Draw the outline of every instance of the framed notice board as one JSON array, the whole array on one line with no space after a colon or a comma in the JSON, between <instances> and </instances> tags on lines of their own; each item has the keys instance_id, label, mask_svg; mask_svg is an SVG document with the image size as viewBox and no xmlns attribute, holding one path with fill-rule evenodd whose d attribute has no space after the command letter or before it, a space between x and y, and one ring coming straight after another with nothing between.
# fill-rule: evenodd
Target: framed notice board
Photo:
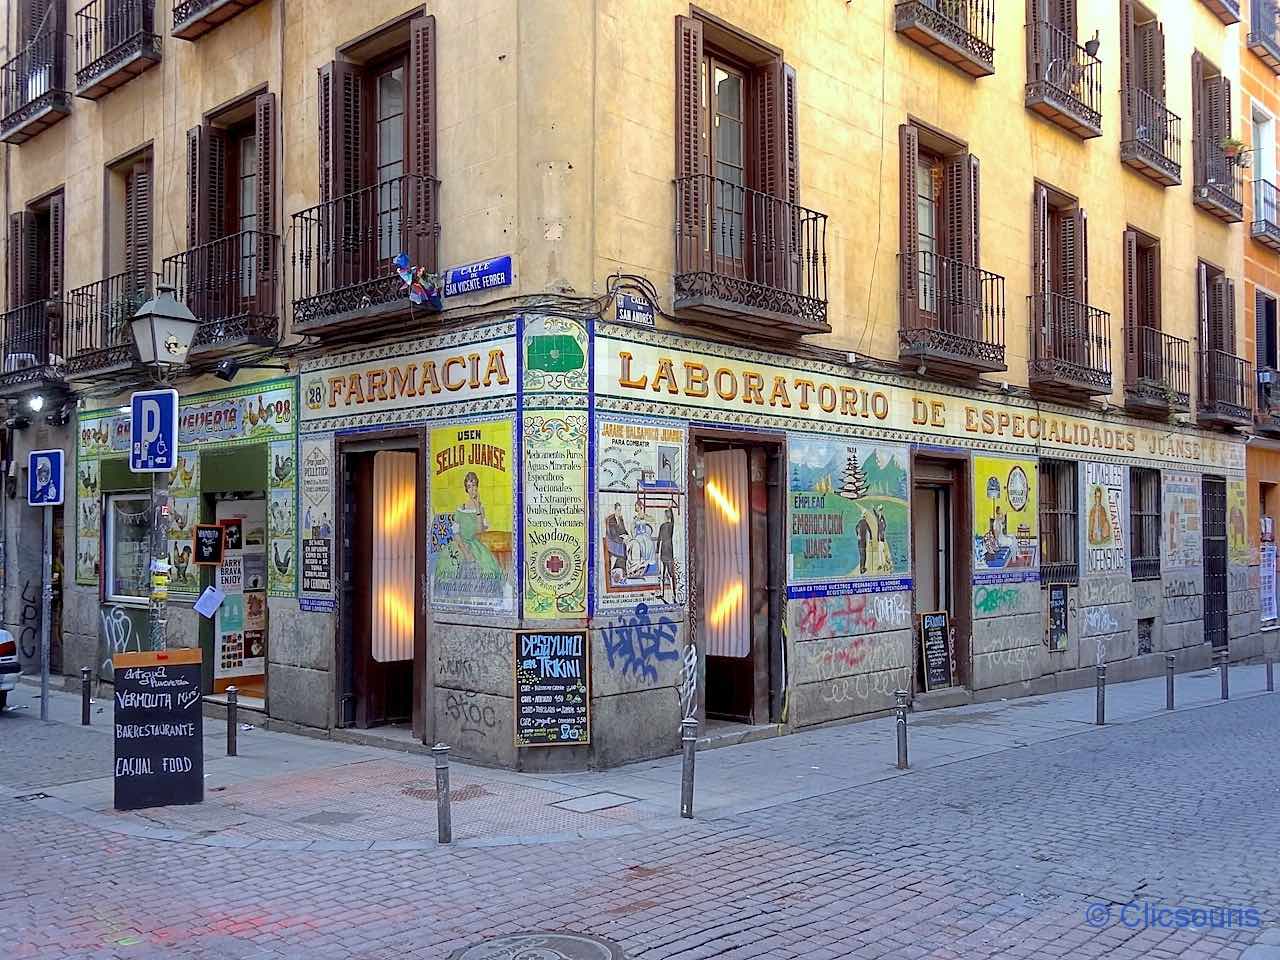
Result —
<instances>
[{"instance_id":1,"label":"framed notice board","mask_svg":"<svg viewBox=\"0 0 1280 960\"><path fill-rule=\"evenodd\" d=\"M200 524L195 527L193 538L194 563L198 565L218 565L222 564L225 538L225 530L221 525L213 524Z\"/></svg>"},{"instance_id":2,"label":"framed notice board","mask_svg":"<svg viewBox=\"0 0 1280 960\"><path fill-rule=\"evenodd\" d=\"M517 747L580 745L590 744L589 646L586 631L520 631L515 634L514 665L514 740Z\"/></svg>"},{"instance_id":3,"label":"framed notice board","mask_svg":"<svg viewBox=\"0 0 1280 960\"><path fill-rule=\"evenodd\" d=\"M949 616L947 610L921 613L919 623L919 631L924 669L925 691L952 686L954 682L952 669Z\"/></svg>"},{"instance_id":4,"label":"framed notice board","mask_svg":"<svg viewBox=\"0 0 1280 960\"><path fill-rule=\"evenodd\" d=\"M201 803L204 798L201 650L184 648L161 651L116 654L114 658L114 809L131 810L160 806Z\"/></svg>"},{"instance_id":5,"label":"framed notice board","mask_svg":"<svg viewBox=\"0 0 1280 960\"><path fill-rule=\"evenodd\" d=\"M1066 583L1049 583L1048 588L1048 621L1046 635L1047 648L1052 652L1063 652L1068 649L1069 617L1069 589Z\"/></svg>"}]
</instances>

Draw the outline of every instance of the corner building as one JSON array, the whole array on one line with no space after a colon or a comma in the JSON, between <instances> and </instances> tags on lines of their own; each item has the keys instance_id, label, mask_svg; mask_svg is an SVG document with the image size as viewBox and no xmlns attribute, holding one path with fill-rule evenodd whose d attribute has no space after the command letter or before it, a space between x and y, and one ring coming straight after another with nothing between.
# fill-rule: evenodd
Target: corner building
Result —
<instances>
[{"instance_id":1,"label":"corner building","mask_svg":"<svg viewBox=\"0 0 1280 960\"><path fill-rule=\"evenodd\" d=\"M983 0L832 7L827 3L498 2L469 6L301 2L130 4L133 45L82 76L73 44L37 71L23 46L0 128L9 150L9 300L0 386L18 413L39 393L72 418L10 417L11 458L39 445L76 447L77 497L62 516L61 668L110 674L111 653L141 642L127 575L148 521L137 480L122 467L120 403L142 377L118 321L167 280L204 322L190 366L179 374L187 470L172 479L171 554L181 559L190 523L227 521L244 533L238 566L192 570L170 622L173 642L204 647L209 697L233 683L252 690L266 722L351 732L397 724L468 759L526 769L612 764L676 751L686 715L713 737L795 729L887 710L901 688L922 708L1086 684L1102 662L1113 680L1160 673L1168 651L1186 668L1261 653L1258 573L1250 551L1244 436L1256 419L1251 337L1235 323L1244 297L1245 134L1232 106L1245 54L1228 3L1035 2L1023 12ZM201 588L241 578L241 602L212 622L188 608ZM39 531L35 511L7 502L7 549L25 556ZM21 568L7 578L4 620L17 633L25 618ZM33 36L72 9L47 20L11 14L10 35Z\"/></svg>"}]
</instances>

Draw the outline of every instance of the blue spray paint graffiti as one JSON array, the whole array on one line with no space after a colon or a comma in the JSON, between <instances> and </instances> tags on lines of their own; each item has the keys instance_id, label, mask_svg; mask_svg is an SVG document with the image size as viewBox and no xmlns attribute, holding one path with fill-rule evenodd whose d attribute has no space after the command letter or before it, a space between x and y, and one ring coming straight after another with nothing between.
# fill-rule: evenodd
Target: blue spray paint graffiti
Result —
<instances>
[{"instance_id":1,"label":"blue spray paint graffiti","mask_svg":"<svg viewBox=\"0 0 1280 960\"><path fill-rule=\"evenodd\" d=\"M677 648L677 624L664 615L652 620L647 604L636 604L631 618L622 618L603 630L603 640L610 667L621 671L623 676L633 674L649 682L656 682L658 678L657 663L679 660L680 652Z\"/></svg>"}]
</instances>

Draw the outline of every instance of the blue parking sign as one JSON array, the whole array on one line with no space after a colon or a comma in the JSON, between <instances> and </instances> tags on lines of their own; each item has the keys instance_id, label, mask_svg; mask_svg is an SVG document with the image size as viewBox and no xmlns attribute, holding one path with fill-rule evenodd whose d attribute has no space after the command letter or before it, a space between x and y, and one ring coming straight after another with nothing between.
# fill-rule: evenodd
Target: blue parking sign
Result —
<instances>
[{"instance_id":1,"label":"blue parking sign","mask_svg":"<svg viewBox=\"0 0 1280 960\"><path fill-rule=\"evenodd\" d=\"M177 460L178 412L178 395L175 389L135 392L131 396L130 451L130 471L135 472L166 472L174 470Z\"/></svg>"},{"instance_id":2,"label":"blue parking sign","mask_svg":"<svg viewBox=\"0 0 1280 960\"><path fill-rule=\"evenodd\" d=\"M28 454L28 505L43 507L58 506L64 504L64 452L59 449L34 451Z\"/></svg>"}]
</instances>

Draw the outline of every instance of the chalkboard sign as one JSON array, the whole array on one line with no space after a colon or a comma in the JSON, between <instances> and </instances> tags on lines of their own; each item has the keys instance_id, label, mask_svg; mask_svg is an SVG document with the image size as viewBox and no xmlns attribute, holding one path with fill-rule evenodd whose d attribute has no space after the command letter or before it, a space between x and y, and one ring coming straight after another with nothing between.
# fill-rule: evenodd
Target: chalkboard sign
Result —
<instances>
[{"instance_id":1,"label":"chalkboard sign","mask_svg":"<svg viewBox=\"0 0 1280 960\"><path fill-rule=\"evenodd\" d=\"M198 565L218 565L222 563L225 537L224 527L216 524L206 525L202 524L195 527L194 538L194 562Z\"/></svg>"},{"instance_id":2,"label":"chalkboard sign","mask_svg":"<svg viewBox=\"0 0 1280 960\"><path fill-rule=\"evenodd\" d=\"M953 685L951 658L949 617L947 611L926 612L920 615L920 635L924 664L925 685L926 691Z\"/></svg>"},{"instance_id":3,"label":"chalkboard sign","mask_svg":"<svg viewBox=\"0 0 1280 960\"><path fill-rule=\"evenodd\" d=\"M168 805L201 803L203 799L203 730L201 706L201 652L197 649L177 649L165 651L117 654L114 658L114 807L121 811Z\"/></svg>"},{"instance_id":4,"label":"chalkboard sign","mask_svg":"<svg viewBox=\"0 0 1280 960\"><path fill-rule=\"evenodd\" d=\"M1049 651L1062 652L1068 650L1069 612L1068 603L1069 593L1067 584L1059 583L1049 583L1048 588L1049 598L1047 640Z\"/></svg>"},{"instance_id":5,"label":"chalkboard sign","mask_svg":"<svg viewBox=\"0 0 1280 960\"><path fill-rule=\"evenodd\" d=\"M589 662L586 631L550 632L516 632L514 666L515 745L523 747L589 744L590 740L589 699Z\"/></svg>"}]
</instances>

